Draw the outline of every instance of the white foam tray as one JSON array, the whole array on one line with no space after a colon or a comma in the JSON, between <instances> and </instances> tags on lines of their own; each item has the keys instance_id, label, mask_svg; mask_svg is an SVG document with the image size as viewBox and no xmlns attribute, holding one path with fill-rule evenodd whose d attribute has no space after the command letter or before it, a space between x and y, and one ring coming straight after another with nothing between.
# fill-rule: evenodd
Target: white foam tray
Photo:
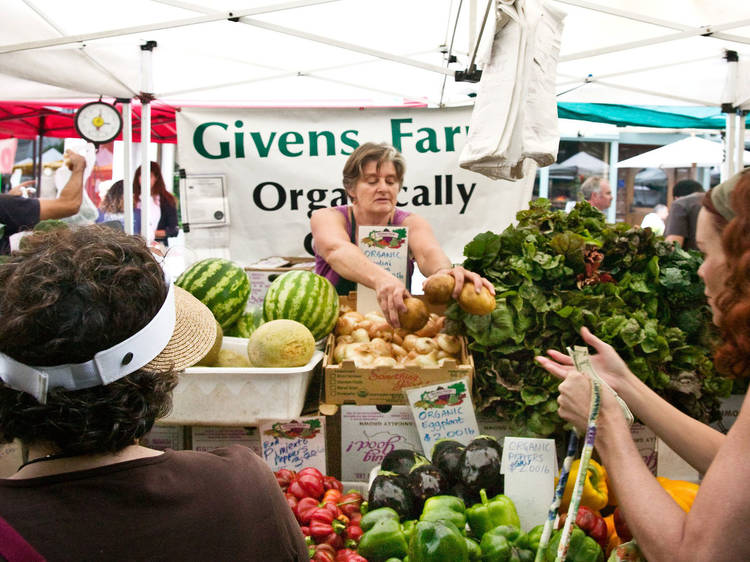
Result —
<instances>
[{"instance_id":1,"label":"white foam tray","mask_svg":"<svg viewBox=\"0 0 750 562\"><path fill-rule=\"evenodd\" d=\"M238 426L253 425L262 419L289 419L299 416L304 405L305 396L315 368L325 354L317 349L308 363L302 367L282 368L189 367L179 375L179 382L173 394L173 409L169 416L158 421L162 424L181 425L211 425ZM248 339L243 338L225 337L221 348L240 353L246 353Z\"/></svg>"}]
</instances>

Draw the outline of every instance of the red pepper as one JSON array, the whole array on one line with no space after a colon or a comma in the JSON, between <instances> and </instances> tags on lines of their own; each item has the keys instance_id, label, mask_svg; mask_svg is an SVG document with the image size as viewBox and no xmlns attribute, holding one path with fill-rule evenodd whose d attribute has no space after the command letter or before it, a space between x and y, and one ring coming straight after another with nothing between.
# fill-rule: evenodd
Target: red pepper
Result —
<instances>
[{"instance_id":1,"label":"red pepper","mask_svg":"<svg viewBox=\"0 0 750 562\"><path fill-rule=\"evenodd\" d=\"M329 510L323 507L319 507L309 513L309 522L317 521L326 523L330 524L334 521L334 517L333 513Z\"/></svg>"},{"instance_id":2,"label":"red pepper","mask_svg":"<svg viewBox=\"0 0 750 562\"><path fill-rule=\"evenodd\" d=\"M306 524L310 522L310 517L315 510L319 509L318 501L313 498L302 498L298 503L294 511L297 520L302 524Z\"/></svg>"},{"instance_id":3,"label":"red pepper","mask_svg":"<svg viewBox=\"0 0 750 562\"><path fill-rule=\"evenodd\" d=\"M362 515L361 511L358 511L354 513L349 517L349 523L352 524L360 525L361 519L362 519Z\"/></svg>"},{"instance_id":4,"label":"red pepper","mask_svg":"<svg viewBox=\"0 0 750 562\"><path fill-rule=\"evenodd\" d=\"M311 467L306 467L308 468L304 468L297 473L297 477L298 476L305 474L311 474L315 476L321 480L322 481L324 477L324 476L318 469Z\"/></svg>"},{"instance_id":5,"label":"red pepper","mask_svg":"<svg viewBox=\"0 0 750 562\"><path fill-rule=\"evenodd\" d=\"M321 539L319 539L319 544L328 544L336 550L338 550L344 547L344 543L343 538L339 534L334 531Z\"/></svg>"},{"instance_id":6,"label":"red pepper","mask_svg":"<svg viewBox=\"0 0 750 562\"><path fill-rule=\"evenodd\" d=\"M285 498L287 502L287 503L295 515L296 515L297 506L299 500L293 494L287 493L285 491Z\"/></svg>"},{"instance_id":7,"label":"red pepper","mask_svg":"<svg viewBox=\"0 0 750 562\"><path fill-rule=\"evenodd\" d=\"M335 562L367 562L367 560L360 555L354 550L350 549L344 549L337 552Z\"/></svg>"},{"instance_id":8,"label":"red pepper","mask_svg":"<svg viewBox=\"0 0 750 562\"><path fill-rule=\"evenodd\" d=\"M580 506L575 521L576 525L599 544L605 552L609 541L606 523L602 517L597 512L586 506ZM565 517L561 517L561 526L564 522Z\"/></svg>"},{"instance_id":9,"label":"red pepper","mask_svg":"<svg viewBox=\"0 0 750 562\"><path fill-rule=\"evenodd\" d=\"M306 539L311 539L310 534L310 530L309 526L300 526L301 530Z\"/></svg>"},{"instance_id":10,"label":"red pepper","mask_svg":"<svg viewBox=\"0 0 750 562\"><path fill-rule=\"evenodd\" d=\"M344 495L343 495L338 503L339 507L344 514L351 519L352 515L361 511L361 505L363 501L362 495L357 492L351 491Z\"/></svg>"},{"instance_id":11,"label":"red pepper","mask_svg":"<svg viewBox=\"0 0 750 562\"><path fill-rule=\"evenodd\" d=\"M288 491L300 499L307 497L318 499L323 495L324 490L322 477L319 478L314 475L309 473L305 474L299 473L294 481L288 486Z\"/></svg>"},{"instance_id":12,"label":"red pepper","mask_svg":"<svg viewBox=\"0 0 750 562\"><path fill-rule=\"evenodd\" d=\"M632 540L632 534L629 529L622 513L618 506L614 511L613 516L613 520L617 536L624 542L628 542Z\"/></svg>"},{"instance_id":13,"label":"red pepper","mask_svg":"<svg viewBox=\"0 0 750 562\"><path fill-rule=\"evenodd\" d=\"M324 479L324 488L327 490L336 490L343 493L343 484L339 480L332 476L324 476L323 481Z\"/></svg>"},{"instance_id":14,"label":"red pepper","mask_svg":"<svg viewBox=\"0 0 750 562\"><path fill-rule=\"evenodd\" d=\"M363 533L362 528L358 525L350 524L346 529L345 534L347 538L352 540L358 543Z\"/></svg>"},{"instance_id":15,"label":"red pepper","mask_svg":"<svg viewBox=\"0 0 750 562\"><path fill-rule=\"evenodd\" d=\"M310 548L310 558L315 562L335 562L336 551L331 545L324 543L315 546L314 549Z\"/></svg>"},{"instance_id":16,"label":"red pepper","mask_svg":"<svg viewBox=\"0 0 750 562\"><path fill-rule=\"evenodd\" d=\"M288 487L291 483L296 477L296 473L294 471L287 469L280 469L274 473L277 481L282 490L286 491Z\"/></svg>"},{"instance_id":17,"label":"red pepper","mask_svg":"<svg viewBox=\"0 0 750 562\"><path fill-rule=\"evenodd\" d=\"M341 500L342 495L340 490L331 488L326 490L321 503L325 503L330 502L336 504L338 504Z\"/></svg>"}]
</instances>

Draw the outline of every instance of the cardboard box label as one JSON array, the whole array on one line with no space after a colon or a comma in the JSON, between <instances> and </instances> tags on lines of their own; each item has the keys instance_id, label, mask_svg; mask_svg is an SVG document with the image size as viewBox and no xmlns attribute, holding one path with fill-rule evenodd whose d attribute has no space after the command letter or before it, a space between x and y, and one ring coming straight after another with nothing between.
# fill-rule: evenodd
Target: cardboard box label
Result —
<instances>
[{"instance_id":1,"label":"cardboard box label","mask_svg":"<svg viewBox=\"0 0 750 562\"><path fill-rule=\"evenodd\" d=\"M374 406L354 406L344 405L341 409L341 476L343 481L353 481L366 482L372 469L380 464L385 456L394 449L420 450L420 441L409 406L392 406L389 411L383 412Z\"/></svg>"},{"instance_id":2,"label":"cardboard box label","mask_svg":"<svg viewBox=\"0 0 750 562\"><path fill-rule=\"evenodd\" d=\"M155 425L148 434L141 438L140 444L153 449L162 450L168 449L181 450L185 449L184 440L184 429L180 426L167 426Z\"/></svg>"},{"instance_id":3,"label":"cardboard box label","mask_svg":"<svg viewBox=\"0 0 750 562\"><path fill-rule=\"evenodd\" d=\"M197 426L192 428L192 449L198 451L210 451L217 448L237 444L247 446L260 456L262 456L261 444L258 429L253 427L217 427Z\"/></svg>"},{"instance_id":4,"label":"cardboard box label","mask_svg":"<svg viewBox=\"0 0 750 562\"><path fill-rule=\"evenodd\" d=\"M655 433L646 426L641 424L636 423L631 426L631 435L638 450L642 457L644 462L651 472L656 476L657 466L657 439Z\"/></svg>"},{"instance_id":5,"label":"cardboard box label","mask_svg":"<svg viewBox=\"0 0 750 562\"><path fill-rule=\"evenodd\" d=\"M283 468L297 471L303 468L310 467L318 468L324 475L326 471L325 417L307 417L293 420L265 420L259 423L259 431L261 439L262 456L274 472Z\"/></svg>"},{"instance_id":6,"label":"cardboard box label","mask_svg":"<svg viewBox=\"0 0 750 562\"><path fill-rule=\"evenodd\" d=\"M721 412L722 418L716 422L710 425L723 433L727 433L737 418L745 397L744 395L732 395L721 400Z\"/></svg>"}]
</instances>

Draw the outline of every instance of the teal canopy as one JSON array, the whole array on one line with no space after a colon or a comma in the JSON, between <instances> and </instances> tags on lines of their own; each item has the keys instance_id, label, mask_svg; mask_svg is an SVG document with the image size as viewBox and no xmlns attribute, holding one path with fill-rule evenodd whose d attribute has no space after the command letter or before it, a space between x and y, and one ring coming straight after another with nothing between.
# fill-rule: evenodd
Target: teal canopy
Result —
<instances>
[{"instance_id":1,"label":"teal canopy","mask_svg":"<svg viewBox=\"0 0 750 562\"><path fill-rule=\"evenodd\" d=\"M565 102L558 102L558 116L561 118L606 123L621 126L625 125L651 127L670 128L724 129L726 125L725 116L718 107L692 106L640 106L609 104Z\"/></svg>"}]
</instances>

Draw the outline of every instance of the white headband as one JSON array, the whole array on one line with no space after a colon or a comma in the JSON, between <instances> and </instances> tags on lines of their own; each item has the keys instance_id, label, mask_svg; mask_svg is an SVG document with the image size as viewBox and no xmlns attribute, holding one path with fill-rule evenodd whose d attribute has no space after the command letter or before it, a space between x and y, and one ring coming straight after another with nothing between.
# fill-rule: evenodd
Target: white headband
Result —
<instances>
[{"instance_id":1,"label":"white headband","mask_svg":"<svg viewBox=\"0 0 750 562\"><path fill-rule=\"evenodd\" d=\"M111 383L143 367L156 357L167 345L174 330L176 319L174 289L171 279L165 275L168 286L167 296L159 311L146 326L132 336L108 349L97 352L92 359L84 363L53 366L32 367L17 361L0 352L0 378L12 389L25 392L33 396L42 404L46 403L48 389L60 387L70 390L78 390Z\"/></svg>"}]
</instances>

